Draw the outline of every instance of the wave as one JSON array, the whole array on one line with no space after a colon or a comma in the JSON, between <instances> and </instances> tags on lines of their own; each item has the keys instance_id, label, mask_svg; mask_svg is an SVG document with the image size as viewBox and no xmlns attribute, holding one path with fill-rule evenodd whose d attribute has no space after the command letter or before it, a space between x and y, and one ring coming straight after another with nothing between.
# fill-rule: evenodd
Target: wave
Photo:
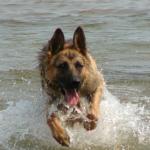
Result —
<instances>
[{"instance_id":1,"label":"wave","mask_svg":"<svg viewBox=\"0 0 150 150\"><path fill-rule=\"evenodd\" d=\"M142 119L139 114L144 114L145 112L144 108L129 103L125 105L120 103L118 99L114 96L105 88L104 97L100 105L101 113L101 117L99 121L96 129L88 132L78 127L71 129L69 127L68 131L71 137L71 147L75 149L84 149L91 148L100 149L120 147L126 147L132 143L135 146L142 144L148 144L150 141L150 130L147 122ZM32 150L33 149L47 149L49 148L60 149L60 147L55 141L52 137L50 130L46 123L46 102L43 98L41 94L39 94L34 97L34 101L24 99L19 101L15 103L9 101L7 109L0 111L0 147L2 146L6 149L27 149L27 147ZM41 93L41 91L38 92Z\"/></svg>"}]
</instances>

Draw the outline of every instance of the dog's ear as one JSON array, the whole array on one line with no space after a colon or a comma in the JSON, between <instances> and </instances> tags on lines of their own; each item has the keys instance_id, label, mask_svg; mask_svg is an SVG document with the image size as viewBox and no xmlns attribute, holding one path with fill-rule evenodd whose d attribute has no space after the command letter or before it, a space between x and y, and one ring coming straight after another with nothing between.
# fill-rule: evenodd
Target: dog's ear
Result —
<instances>
[{"instance_id":1,"label":"dog's ear","mask_svg":"<svg viewBox=\"0 0 150 150\"><path fill-rule=\"evenodd\" d=\"M53 56L55 54L57 53L63 49L65 41L65 38L63 33L61 29L59 28L57 28L54 33L50 41L49 42L49 47Z\"/></svg>"},{"instance_id":2,"label":"dog's ear","mask_svg":"<svg viewBox=\"0 0 150 150\"><path fill-rule=\"evenodd\" d=\"M85 35L83 30L80 26L75 30L73 38L73 46L83 54L85 55L86 53L86 40Z\"/></svg>"}]
</instances>

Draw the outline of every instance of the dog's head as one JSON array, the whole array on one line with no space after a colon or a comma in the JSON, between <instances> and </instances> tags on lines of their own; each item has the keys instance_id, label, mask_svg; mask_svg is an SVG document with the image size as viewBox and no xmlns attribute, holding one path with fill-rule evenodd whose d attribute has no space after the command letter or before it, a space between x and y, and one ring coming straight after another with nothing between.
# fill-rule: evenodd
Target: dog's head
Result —
<instances>
[{"instance_id":1,"label":"dog's head","mask_svg":"<svg viewBox=\"0 0 150 150\"><path fill-rule=\"evenodd\" d=\"M45 77L49 82L51 86L57 85L58 89L64 96L66 101L71 105L75 105L78 103L80 90L88 73L88 63L87 54L86 41L83 29L79 26L75 31L73 36L73 40L67 41L66 43L64 35L61 29L57 29L49 42L48 48L49 50L47 53L47 59L48 61L47 66L45 70Z\"/></svg>"}]
</instances>

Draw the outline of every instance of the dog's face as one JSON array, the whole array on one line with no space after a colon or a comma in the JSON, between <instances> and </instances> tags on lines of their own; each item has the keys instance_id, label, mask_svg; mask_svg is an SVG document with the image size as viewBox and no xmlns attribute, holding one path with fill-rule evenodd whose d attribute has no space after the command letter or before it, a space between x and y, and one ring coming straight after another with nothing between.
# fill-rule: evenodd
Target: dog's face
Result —
<instances>
[{"instance_id":1,"label":"dog's face","mask_svg":"<svg viewBox=\"0 0 150 150\"><path fill-rule=\"evenodd\" d=\"M53 68L55 75L54 74L55 78L51 79L54 80L63 88L67 90L71 90L75 89L77 91L79 90L82 83L84 79L85 65L85 61L82 55L74 50L66 49L58 54L52 59L51 66ZM51 74L51 72L49 69L48 73Z\"/></svg>"},{"instance_id":2,"label":"dog's face","mask_svg":"<svg viewBox=\"0 0 150 150\"><path fill-rule=\"evenodd\" d=\"M75 105L78 103L80 90L88 73L88 60L86 56L87 51L85 42L86 44L84 33L82 29L83 28L78 27L75 32L73 38L72 44L66 43L65 42L64 36L63 32L59 29L56 30L52 38L49 42L49 48L50 50L47 55L48 55L48 60L47 67L45 71L45 76L46 78L49 82L51 86L55 86L57 91L62 92L60 93L64 95L66 101L71 105Z\"/></svg>"}]
</instances>

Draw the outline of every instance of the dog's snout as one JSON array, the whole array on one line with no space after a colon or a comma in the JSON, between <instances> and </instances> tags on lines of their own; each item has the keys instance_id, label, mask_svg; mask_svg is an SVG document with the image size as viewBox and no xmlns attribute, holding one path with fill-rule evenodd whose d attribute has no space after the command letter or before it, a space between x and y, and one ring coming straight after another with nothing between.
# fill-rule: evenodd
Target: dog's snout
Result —
<instances>
[{"instance_id":1,"label":"dog's snout","mask_svg":"<svg viewBox=\"0 0 150 150\"><path fill-rule=\"evenodd\" d=\"M60 78L60 82L59 83L62 88L69 90L73 90L74 89L79 90L81 83L81 79L79 77L73 76L69 76L66 78Z\"/></svg>"},{"instance_id":2,"label":"dog's snout","mask_svg":"<svg viewBox=\"0 0 150 150\"><path fill-rule=\"evenodd\" d=\"M73 77L72 83L72 87L76 89L78 89L80 85L81 81L80 82L80 78L77 77Z\"/></svg>"}]
</instances>

